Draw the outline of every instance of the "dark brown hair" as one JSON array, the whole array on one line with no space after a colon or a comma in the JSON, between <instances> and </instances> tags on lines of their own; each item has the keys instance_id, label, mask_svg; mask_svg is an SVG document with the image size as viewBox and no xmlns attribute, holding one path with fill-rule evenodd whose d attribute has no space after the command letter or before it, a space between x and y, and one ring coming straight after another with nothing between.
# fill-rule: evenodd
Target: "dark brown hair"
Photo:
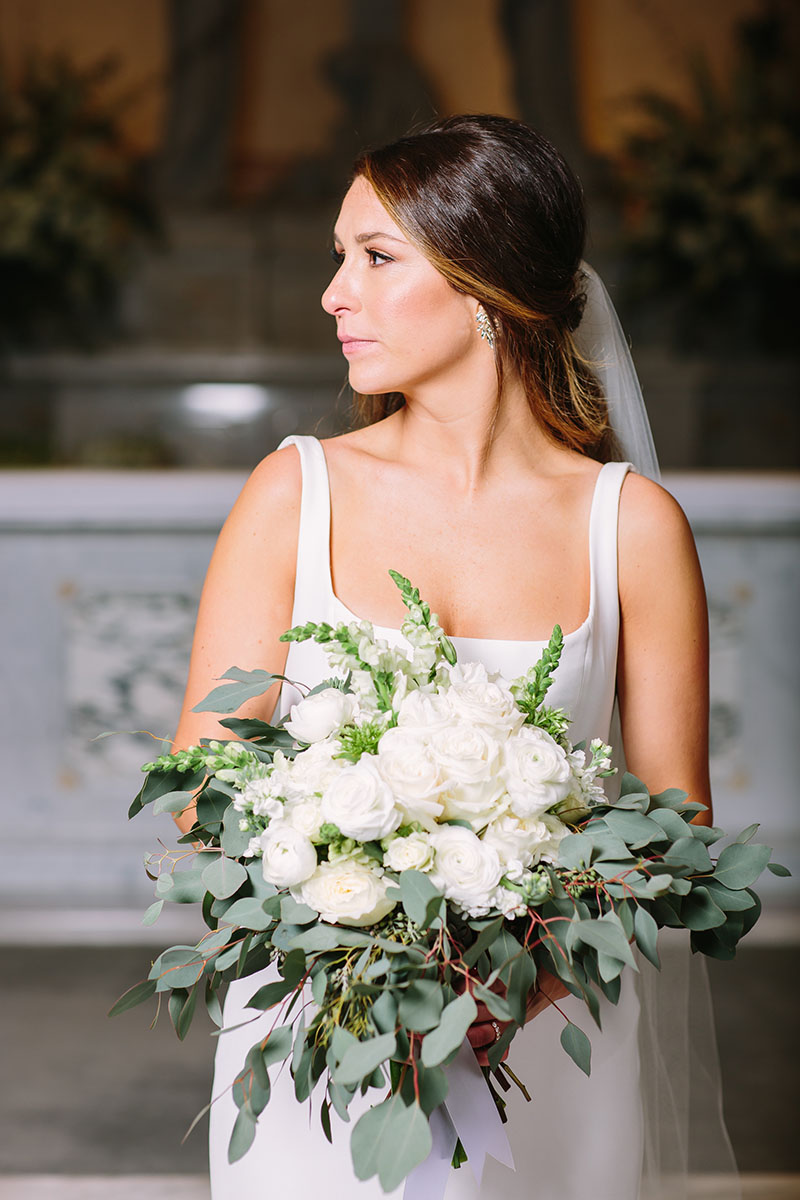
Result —
<instances>
[{"instance_id":1,"label":"dark brown hair","mask_svg":"<svg viewBox=\"0 0 800 1200\"><path fill-rule=\"evenodd\" d=\"M605 460L616 451L603 392L588 362L579 355L571 335L579 323L585 300L580 269L586 226L581 186L564 159L546 139L521 122L495 115L463 115L441 120L382 148L363 152L354 164L353 178L364 177L394 220L453 287L481 302L494 329L499 397L502 393L504 367L518 371L535 416L549 435L558 443ZM394 393L354 398L360 421L370 424L402 406L403 396Z\"/></svg>"}]
</instances>

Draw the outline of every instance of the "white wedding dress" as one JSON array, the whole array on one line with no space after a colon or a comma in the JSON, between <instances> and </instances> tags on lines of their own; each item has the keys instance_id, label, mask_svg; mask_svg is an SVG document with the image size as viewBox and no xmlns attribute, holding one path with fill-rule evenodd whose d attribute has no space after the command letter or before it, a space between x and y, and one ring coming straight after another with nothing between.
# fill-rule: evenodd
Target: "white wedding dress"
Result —
<instances>
[{"instance_id":1,"label":"white wedding dress","mask_svg":"<svg viewBox=\"0 0 800 1200\"><path fill-rule=\"evenodd\" d=\"M488 1157L480 1189L467 1165L450 1174L445 1200L638 1200L644 1148L638 1041L639 1003L630 971L625 971L619 1005L602 1002L603 1032L596 1029L581 1001L569 996L561 1005L592 1042L592 1073L587 1080L559 1045L563 1018L551 1008L517 1034L508 1060L532 1096L530 1104L513 1087L508 1096L508 1134L517 1170L513 1171ZM228 1141L237 1111L228 1090L249 1049L274 1019L247 1009L246 1002L274 972L273 968L231 984L224 1009L224 1026L241 1026L218 1037L210 1126L210 1169L213 1200L376 1200L384 1195L376 1178L361 1183L353 1174L349 1145L350 1129L362 1110L383 1098L378 1089L352 1102L350 1127L334 1117L333 1145L328 1144L319 1125L320 1086L312 1097L312 1106L297 1103L289 1070L271 1069L272 1097L259 1121L254 1144L242 1159L232 1165L227 1162ZM619 623L617 571L617 523L620 489L630 464L612 462L601 467L595 486L588 533L592 594L588 616L579 628L565 634L563 656L547 699L572 713L574 740L608 736L614 703ZM317 438L292 436L301 458L303 483L293 624L317 621L337 622L357 619L333 593L330 569L330 496L325 455ZM536 663L545 643L489 639L453 638L460 661L476 660L512 679ZM290 645L285 674L311 687L331 673L321 647L308 642ZM282 715L301 697L297 690L284 683L278 714ZM377 634L395 645L403 640L399 631L376 626Z\"/></svg>"}]
</instances>

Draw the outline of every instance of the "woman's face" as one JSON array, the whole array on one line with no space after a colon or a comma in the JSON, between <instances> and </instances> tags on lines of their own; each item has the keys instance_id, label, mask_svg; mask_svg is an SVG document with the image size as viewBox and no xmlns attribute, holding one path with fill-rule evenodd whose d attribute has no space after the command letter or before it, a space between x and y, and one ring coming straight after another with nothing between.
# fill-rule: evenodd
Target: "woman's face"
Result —
<instances>
[{"instance_id":1,"label":"woman's face","mask_svg":"<svg viewBox=\"0 0 800 1200\"><path fill-rule=\"evenodd\" d=\"M485 351L475 327L476 300L456 291L409 240L380 203L371 185L362 176L355 180L344 199L334 234L334 251L340 266L321 299L324 310L336 318L337 333L349 365L349 382L360 394L377 394L396 391L408 396L427 384L464 371L471 356Z\"/></svg>"}]
</instances>

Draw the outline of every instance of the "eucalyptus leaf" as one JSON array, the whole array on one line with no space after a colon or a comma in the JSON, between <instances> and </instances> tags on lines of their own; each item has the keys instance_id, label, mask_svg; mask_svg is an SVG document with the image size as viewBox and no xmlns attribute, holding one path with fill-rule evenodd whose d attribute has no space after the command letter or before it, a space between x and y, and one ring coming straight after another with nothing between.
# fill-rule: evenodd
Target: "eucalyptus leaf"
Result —
<instances>
[{"instance_id":1,"label":"eucalyptus leaf","mask_svg":"<svg viewBox=\"0 0 800 1200\"><path fill-rule=\"evenodd\" d=\"M156 981L149 979L135 984L124 993L114 1004L109 1011L108 1016L114 1016L131 1009L146 1001L156 993Z\"/></svg>"},{"instance_id":2,"label":"eucalyptus leaf","mask_svg":"<svg viewBox=\"0 0 800 1200\"><path fill-rule=\"evenodd\" d=\"M386 1033L395 1030L397 1014L397 1000L390 990L385 990L374 1002L370 1011L370 1018L373 1025L379 1033Z\"/></svg>"},{"instance_id":3,"label":"eucalyptus leaf","mask_svg":"<svg viewBox=\"0 0 800 1200\"><path fill-rule=\"evenodd\" d=\"M269 929L274 920L264 911L263 901L255 897L244 897L234 902L224 915L224 920L227 925L236 926L256 931L263 931Z\"/></svg>"},{"instance_id":4,"label":"eucalyptus leaf","mask_svg":"<svg viewBox=\"0 0 800 1200\"><path fill-rule=\"evenodd\" d=\"M766 867L772 852L770 847L758 844L749 844L733 843L724 849L719 856L714 873L714 878L732 890L740 890L753 884Z\"/></svg>"},{"instance_id":5,"label":"eucalyptus leaf","mask_svg":"<svg viewBox=\"0 0 800 1200\"><path fill-rule=\"evenodd\" d=\"M340 1084L360 1084L363 1078L371 1074L374 1070L395 1053L397 1042L396 1035L390 1032L364 1041L360 1041L346 1050L334 1072L335 1081Z\"/></svg>"},{"instance_id":6,"label":"eucalyptus leaf","mask_svg":"<svg viewBox=\"0 0 800 1200\"><path fill-rule=\"evenodd\" d=\"M400 872L399 883L402 899L403 908L410 919L419 926L424 927L429 903L442 897L434 886L427 875L417 870L410 869Z\"/></svg>"},{"instance_id":7,"label":"eucalyptus leaf","mask_svg":"<svg viewBox=\"0 0 800 1200\"><path fill-rule=\"evenodd\" d=\"M614 912L609 912L599 919L587 921L582 920L575 923L576 936L584 943L636 969L636 964L623 928L619 919Z\"/></svg>"},{"instance_id":8,"label":"eucalyptus leaf","mask_svg":"<svg viewBox=\"0 0 800 1200\"><path fill-rule=\"evenodd\" d=\"M190 711L201 713L208 712L230 714L235 712L247 701L263 694L277 681L284 680L285 676L271 674L264 670L244 671L233 666L221 676L222 679L235 680L235 683L223 684L216 688Z\"/></svg>"},{"instance_id":9,"label":"eucalyptus leaf","mask_svg":"<svg viewBox=\"0 0 800 1200\"><path fill-rule=\"evenodd\" d=\"M610 811L605 816L605 820L611 831L619 836L625 843L633 848L639 848L652 842L665 841L667 836L660 824L642 813L634 811Z\"/></svg>"},{"instance_id":10,"label":"eucalyptus leaf","mask_svg":"<svg viewBox=\"0 0 800 1200\"><path fill-rule=\"evenodd\" d=\"M202 901L206 889L202 879L202 868L190 868L185 870L177 870L160 875L156 883L155 893L159 898L178 903L198 903Z\"/></svg>"},{"instance_id":11,"label":"eucalyptus leaf","mask_svg":"<svg viewBox=\"0 0 800 1200\"><path fill-rule=\"evenodd\" d=\"M292 982L281 979L264 985L257 990L247 1003L247 1007L259 1009L265 1011L282 1001L296 987Z\"/></svg>"},{"instance_id":12,"label":"eucalyptus leaf","mask_svg":"<svg viewBox=\"0 0 800 1200\"><path fill-rule=\"evenodd\" d=\"M247 871L239 862L220 854L208 865L203 869L201 877L206 889L218 899L227 899L234 895L248 878Z\"/></svg>"},{"instance_id":13,"label":"eucalyptus leaf","mask_svg":"<svg viewBox=\"0 0 800 1200\"><path fill-rule=\"evenodd\" d=\"M713 928L726 924L726 914L714 901L709 891L704 887L697 885L685 899L681 911L681 916L685 927L691 930L704 930Z\"/></svg>"},{"instance_id":14,"label":"eucalyptus leaf","mask_svg":"<svg viewBox=\"0 0 800 1200\"><path fill-rule=\"evenodd\" d=\"M291 1054L293 1039L293 1032L290 1024L273 1029L266 1041L261 1048L261 1056L265 1066L284 1061Z\"/></svg>"},{"instance_id":15,"label":"eucalyptus leaf","mask_svg":"<svg viewBox=\"0 0 800 1200\"><path fill-rule=\"evenodd\" d=\"M174 813L182 812L193 803L192 793L185 790L166 792L153 801L153 815L159 815L165 812Z\"/></svg>"},{"instance_id":16,"label":"eucalyptus leaf","mask_svg":"<svg viewBox=\"0 0 800 1200\"><path fill-rule=\"evenodd\" d=\"M483 1003L495 1019L506 1022L514 1020L514 1016L508 1003L503 997L480 983L475 983L472 987L472 993L477 1002Z\"/></svg>"},{"instance_id":17,"label":"eucalyptus leaf","mask_svg":"<svg viewBox=\"0 0 800 1200\"><path fill-rule=\"evenodd\" d=\"M465 965L470 968L476 964L481 955L491 945L502 928L505 919L501 916L491 920L480 932L474 943L464 953L462 957Z\"/></svg>"},{"instance_id":18,"label":"eucalyptus leaf","mask_svg":"<svg viewBox=\"0 0 800 1200\"><path fill-rule=\"evenodd\" d=\"M591 1071L591 1044L586 1034L572 1022L568 1022L564 1027L560 1036L561 1045L581 1070L589 1077Z\"/></svg>"},{"instance_id":19,"label":"eucalyptus leaf","mask_svg":"<svg viewBox=\"0 0 800 1200\"><path fill-rule=\"evenodd\" d=\"M399 1020L410 1030L417 1032L426 1032L436 1027L439 1023L444 1004L443 988L437 979L420 978L411 982L400 998L398 1009Z\"/></svg>"},{"instance_id":20,"label":"eucalyptus leaf","mask_svg":"<svg viewBox=\"0 0 800 1200\"><path fill-rule=\"evenodd\" d=\"M142 917L141 924L147 926L154 924L163 909L164 900L158 900L151 904Z\"/></svg>"},{"instance_id":21,"label":"eucalyptus leaf","mask_svg":"<svg viewBox=\"0 0 800 1200\"><path fill-rule=\"evenodd\" d=\"M791 877L792 872L787 867L775 862L767 862L767 868L773 875L781 877Z\"/></svg>"},{"instance_id":22,"label":"eucalyptus leaf","mask_svg":"<svg viewBox=\"0 0 800 1200\"><path fill-rule=\"evenodd\" d=\"M393 1094L388 1099L364 1113L354 1127L351 1139L351 1150L355 1174L364 1181L377 1173L384 1192L393 1191L414 1167L428 1157L433 1143L427 1119L418 1105L406 1106L399 1095Z\"/></svg>"},{"instance_id":23,"label":"eucalyptus leaf","mask_svg":"<svg viewBox=\"0 0 800 1200\"><path fill-rule=\"evenodd\" d=\"M637 944L642 953L656 968L660 968L660 961L657 948L658 928L657 923L649 912L641 906L637 906L634 915L634 930Z\"/></svg>"},{"instance_id":24,"label":"eucalyptus leaf","mask_svg":"<svg viewBox=\"0 0 800 1200\"><path fill-rule=\"evenodd\" d=\"M290 924L302 926L319 919L319 913L305 904L297 901L290 895L283 895L281 899L280 908L281 920Z\"/></svg>"},{"instance_id":25,"label":"eucalyptus leaf","mask_svg":"<svg viewBox=\"0 0 800 1200\"><path fill-rule=\"evenodd\" d=\"M245 1106L240 1109L233 1127L228 1149L228 1162L232 1164L242 1158L252 1144L255 1136L256 1124L256 1116L249 1107Z\"/></svg>"},{"instance_id":26,"label":"eucalyptus leaf","mask_svg":"<svg viewBox=\"0 0 800 1200\"><path fill-rule=\"evenodd\" d=\"M466 991L444 1007L438 1027L426 1034L422 1041L421 1060L426 1067L437 1066L458 1049L466 1035L468 1029L477 1016L477 1006L472 996Z\"/></svg>"}]
</instances>

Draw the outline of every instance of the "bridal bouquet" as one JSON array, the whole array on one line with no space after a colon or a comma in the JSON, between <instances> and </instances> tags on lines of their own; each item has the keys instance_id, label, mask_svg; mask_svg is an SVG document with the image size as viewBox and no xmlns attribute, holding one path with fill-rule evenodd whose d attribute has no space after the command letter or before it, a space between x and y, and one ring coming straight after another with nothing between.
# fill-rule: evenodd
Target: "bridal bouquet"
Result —
<instances>
[{"instance_id":1,"label":"bridal bouquet","mask_svg":"<svg viewBox=\"0 0 800 1200\"><path fill-rule=\"evenodd\" d=\"M374 1087L383 1093L358 1119L350 1137L354 1169L361 1180L377 1174L385 1192L437 1160L480 1167L486 1150L503 1158L498 1116L513 1073L504 1061L542 968L556 975L600 1023L599 994L616 1003L623 968L638 969L632 946L658 967L657 932L664 925L690 929L692 949L727 959L758 916L759 901L751 886L765 866L783 875L767 847L750 843L754 825L712 860L708 850L723 831L690 823L702 807L675 789L652 796L638 779L625 774L617 801L609 803L600 780L611 773L610 748L600 740L572 747L567 713L544 703L563 645L558 626L535 668L510 682L474 663L459 663L436 618L407 580L392 572L408 610L402 649L376 638L370 623L310 624L287 631L284 640L314 639L325 646L335 677L312 689L276 727L254 719L226 717L234 741L210 740L145 765L146 780L131 809L179 812L195 802L195 821L180 850L150 858L156 897L144 920L155 921L165 901L199 902L209 931L196 945L167 948L154 962L147 979L120 998L112 1013L167 992L170 1017L183 1038L200 998L221 1025L220 989L273 963L272 979L255 990L248 1006L275 1015L268 1030L251 1049L232 1090L239 1110L228 1153L232 1161L246 1153L270 1096L269 1066L288 1061L298 1102L316 1098L323 1131L331 1139L331 1108L346 1120L352 1098ZM197 710L231 714L283 676L232 668ZM506 1028L491 1049L483 1081L465 1037L477 1014L477 1000ZM590 1039L566 1017L560 1042L582 1071L590 1072ZM456 1069L479 1076L464 1089L451 1086ZM459 1091L485 1107L470 1117Z\"/></svg>"}]
</instances>

